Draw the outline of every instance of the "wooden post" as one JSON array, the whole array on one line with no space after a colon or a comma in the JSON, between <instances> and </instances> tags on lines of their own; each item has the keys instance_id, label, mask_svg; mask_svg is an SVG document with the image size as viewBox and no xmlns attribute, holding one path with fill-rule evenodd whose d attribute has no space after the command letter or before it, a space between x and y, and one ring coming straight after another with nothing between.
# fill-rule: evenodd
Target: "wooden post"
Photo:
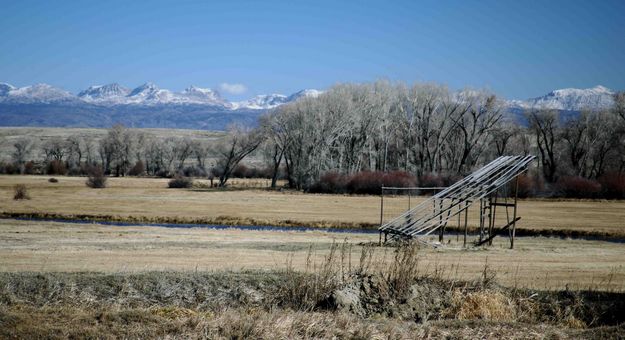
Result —
<instances>
[{"instance_id":1,"label":"wooden post","mask_svg":"<svg viewBox=\"0 0 625 340\"><path fill-rule=\"evenodd\" d=\"M384 199L384 187L382 187L381 190L381 197L380 214L380 227L382 227L383 223L383 217Z\"/></svg>"},{"instance_id":2,"label":"wooden post","mask_svg":"<svg viewBox=\"0 0 625 340\"><path fill-rule=\"evenodd\" d=\"M444 228L442 224L443 216L442 205L443 207L443 199L440 199L439 207L439 212L440 216L439 217L439 242L441 243L443 242Z\"/></svg>"},{"instance_id":3,"label":"wooden post","mask_svg":"<svg viewBox=\"0 0 625 340\"><path fill-rule=\"evenodd\" d=\"M464 239L463 246L466 247L467 243L468 225L468 202L465 202L465 208L464 227Z\"/></svg>"},{"instance_id":4,"label":"wooden post","mask_svg":"<svg viewBox=\"0 0 625 340\"><path fill-rule=\"evenodd\" d=\"M494 228L496 221L496 213L497 195L497 191L495 191L494 201L493 197L489 198L490 202L489 207L489 246L492 246L492 241L494 237L493 232L494 232ZM495 204L493 206L493 200Z\"/></svg>"},{"instance_id":5,"label":"wooden post","mask_svg":"<svg viewBox=\"0 0 625 340\"><path fill-rule=\"evenodd\" d=\"M519 176L516 177L515 186L514 201L513 216L512 233L511 240L510 249L514 249L515 230L516 224L518 196L518 190Z\"/></svg>"},{"instance_id":6,"label":"wooden post","mask_svg":"<svg viewBox=\"0 0 625 340\"><path fill-rule=\"evenodd\" d=\"M457 234L457 238L456 242L458 243L459 242L459 238L461 227L461 203L459 203L458 206L458 220L456 234Z\"/></svg>"},{"instance_id":7,"label":"wooden post","mask_svg":"<svg viewBox=\"0 0 625 340\"><path fill-rule=\"evenodd\" d=\"M479 239L480 243L483 239L484 220L483 218L484 208L484 204L483 199L480 199L479 224Z\"/></svg>"}]
</instances>

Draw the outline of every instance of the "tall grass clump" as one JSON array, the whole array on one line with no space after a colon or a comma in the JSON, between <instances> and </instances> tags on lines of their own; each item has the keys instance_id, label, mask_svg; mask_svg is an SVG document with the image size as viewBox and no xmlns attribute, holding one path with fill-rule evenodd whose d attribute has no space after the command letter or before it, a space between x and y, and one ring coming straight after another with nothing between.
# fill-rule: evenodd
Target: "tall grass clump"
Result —
<instances>
[{"instance_id":1,"label":"tall grass clump","mask_svg":"<svg viewBox=\"0 0 625 340\"><path fill-rule=\"evenodd\" d=\"M349 264L351 261L347 259L349 246L346 242L340 248L338 244L333 243L330 248L329 253L324 257L322 262L318 263L313 259L314 253L312 247L309 249L306 260L305 269L301 271L296 270L292 262L292 256L287 261L283 280L277 287L275 297L276 297L275 304L279 306L290 307L299 310L311 311L318 307L320 303L328 299L333 292L344 282L344 276L350 272Z\"/></svg>"},{"instance_id":2,"label":"tall grass clump","mask_svg":"<svg viewBox=\"0 0 625 340\"><path fill-rule=\"evenodd\" d=\"M387 270L383 275L389 289L393 296L398 297L405 296L411 286L417 280L419 273L419 260L418 255L419 245L416 243L405 243L400 245L395 251L394 258Z\"/></svg>"},{"instance_id":3,"label":"tall grass clump","mask_svg":"<svg viewBox=\"0 0 625 340\"><path fill-rule=\"evenodd\" d=\"M30 200L30 197L28 193L27 187L23 184L16 184L14 187L14 194L13 199L16 200Z\"/></svg>"}]
</instances>

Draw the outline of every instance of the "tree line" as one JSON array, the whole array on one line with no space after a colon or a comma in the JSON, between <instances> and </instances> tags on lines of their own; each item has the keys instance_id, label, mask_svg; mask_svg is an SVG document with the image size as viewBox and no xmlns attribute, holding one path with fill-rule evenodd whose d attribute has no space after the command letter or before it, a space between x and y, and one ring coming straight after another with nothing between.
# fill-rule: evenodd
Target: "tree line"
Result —
<instances>
[{"instance_id":1,"label":"tree line","mask_svg":"<svg viewBox=\"0 0 625 340\"><path fill-rule=\"evenodd\" d=\"M442 85L427 83L408 84L379 81L374 83L337 85L317 98L306 98L281 106L262 119L261 127L274 154L282 156L290 187L308 190L326 174L353 175L364 171L386 173L390 171L401 171L414 175L421 184L434 176L451 177L463 176L496 157L504 154L537 155L539 160L533 171L535 186L551 190L558 185L588 186L609 176L614 178L625 192L625 94L617 93L614 97L614 106L604 110L584 110L578 115L565 115L559 111L540 108L527 109L522 115L515 115L508 111L504 102L488 91L469 89L455 92Z\"/></svg>"},{"instance_id":2,"label":"tree line","mask_svg":"<svg viewBox=\"0 0 625 340\"><path fill-rule=\"evenodd\" d=\"M406 84L378 81L373 83L336 85L316 98L308 97L280 106L261 117L257 127L247 128L233 125L219 141L197 140L186 138L164 138L116 125L99 142L75 136L50 141L41 146L43 172L65 167L69 173L78 173L86 166L99 166L107 174L116 176L133 175L172 176L176 174L215 177L221 186L227 185L228 179L237 173L245 159L251 155L264 161L262 176L270 178L274 187L278 178L284 177L292 189L307 190L317 187L324 178L350 178L364 172L371 174L359 178L392 177L387 174L401 172L402 183L423 184L429 180L463 176L496 157L504 154L537 155L538 161L532 170L533 186L550 188L567 181L588 186L610 176L620 182L625 172L625 94L615 93L613 107L602 110L585 110L578 114L564 116L560 111L540 108L527 109L522 115L510 113L504 102L489 91L468 89L453 92L445 86L433 83ZM34 142L25 137L14 142L11 162L5 162L2 169L20 173L33 171ZM411 175L415 180L404 180Z\"/></svg>"}]
</instances>

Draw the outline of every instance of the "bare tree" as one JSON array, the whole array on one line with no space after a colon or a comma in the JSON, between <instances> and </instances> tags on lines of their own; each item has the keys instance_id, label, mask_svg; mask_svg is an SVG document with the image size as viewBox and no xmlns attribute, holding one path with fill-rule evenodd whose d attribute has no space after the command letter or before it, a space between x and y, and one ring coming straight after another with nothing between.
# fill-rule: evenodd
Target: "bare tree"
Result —
<instances>
[{"instance_id":1,"label":"bare tree","mask_svg":"<svg viewBox=\"0 0 625 340\"><path fill-rule=\"evenodd\" d=\"M30 155L33 148L33 143L31 139L27 138L20 138L13 143L14 150L12 154L12 158L14 163L19 167L20 173L24 173L24 166L27 160Z\"/></svg>"},{"instance_id":2,"label":"bare tree","mask_svg":"<svg viewBox=\"0 0 625 340\"><path fill-rule=\"evenodd\" d=\"M559 124L559 114L557 110L534 109L530 109L526 114L531 128L535 136L538 149L540 153L540 159L544 176L547 181L551 182L555 181L558 168L558 163L556 151L556 146Z\"/></svg>"},{"instance_id":3,"label":"bare tree","mask_svg":"<svg viewBox=\"0 0 625 340\"><path fill-rule=\"evenodd\" d=\"M117 124L108 130L107 136L100 142L100 153L102 157L105 172L109 172L113 169L116 177L124 176L129 167L134 145L133 133L125 128L123 125Z\"/></svg>"},{"instance_id":4,"label":"bare tree","mask_svg":"<svg viewBox=\"0 0 625 340\"><path fill-rule=\"evenodd\" d=\"M47 142L43 144L43 149L45 156L46 161L56 160L57 161L63 161L67 151L67 141L58 137L56 137Z\"/></svg>"},{"instance_id":5,"label":"bare tree","mask_svg":"<svg viewBox=\"0 0 625 340\"><path fill-rule=\"evenodd\" d=\"M497 124L491 132L492 139L495 149L496 156L500 156L504 155L508 152L510 144L512 139L519 134L519 129L516 125L509 123Z\"/></svg>"},{"instance_id":6,"label":"bare tree","mask_svg":"<svg viewBox=\"0 0 625 340\"><path fill-rule=\"evenodd\" d=\"M569 118L564 124L562 128L561 136L566 148L568 159L575 175L582 176L587 176L587 159L589 152L588 127L588 119L590 114L588 111L584 111L578 116Z\"/></svg>"},{"instance_id":7,"label":"bare tree","mask_svg":"<svg viewBox=\"0 0 625 340\"><path fill-rule=\"evenodd\" d=\"M218 166L222 169L219 184L220 187L225 186L232 173L232 172L242 159L257 149L263 140L263 134L258 130L253 130L237 126L231 126L225 139L217 146L218 160Z\"/></svg>"},{"instance_id":8,"label":"bare tree","mask_svg":"<svg viewBox=\"0 0 625 340\"><path fill-rule=\"evenodd\" d=\"M457 100L464 105L466 109L458 110L458 115L450 117L454 122L460 138L459 149L460 150L458 163L456 168L457 172L462 172L475 164L487 143L486 137L488 137L491 130L502 118L503 106L494 95L484 92L479 92L467 90L460 93Z\"/></svg>"}]
</instances>

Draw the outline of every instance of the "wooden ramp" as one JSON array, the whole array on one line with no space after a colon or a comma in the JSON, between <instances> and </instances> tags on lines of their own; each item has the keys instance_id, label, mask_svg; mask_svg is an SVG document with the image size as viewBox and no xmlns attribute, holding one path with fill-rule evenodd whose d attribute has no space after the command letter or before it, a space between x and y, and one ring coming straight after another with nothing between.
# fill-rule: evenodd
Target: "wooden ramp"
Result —
<instances>
[{"instance_id":1,"label":"wooden ramp","mask_svg":"<svg viewBox=\"0 0 625 340\"><path fill-rule=\"evenodd\" d=\"M528 156L501 156L475 172L386 223L379 228L380 232L384 234L386 240L387 236L407 238L415 238L429 235L435 232L439 231L439 241L443 240L444 229L452 218L464 212L465 236L465 246L466 244L466 225L468 209L477 201L480 206L480 245L485 238L489 243L496 234L494 229L495 219L494 210L498 206L511 207L515 210L512 220L508 219L506 226L498 231L511 228L511 246L513 246L514 227L519 218L516 215L516 188L514 203L498 203L495 194L493 199L493 194L523 173L535 157L528 154ZM488 216L488 229L485 220Z\"/></svg>"}]
</instances>

